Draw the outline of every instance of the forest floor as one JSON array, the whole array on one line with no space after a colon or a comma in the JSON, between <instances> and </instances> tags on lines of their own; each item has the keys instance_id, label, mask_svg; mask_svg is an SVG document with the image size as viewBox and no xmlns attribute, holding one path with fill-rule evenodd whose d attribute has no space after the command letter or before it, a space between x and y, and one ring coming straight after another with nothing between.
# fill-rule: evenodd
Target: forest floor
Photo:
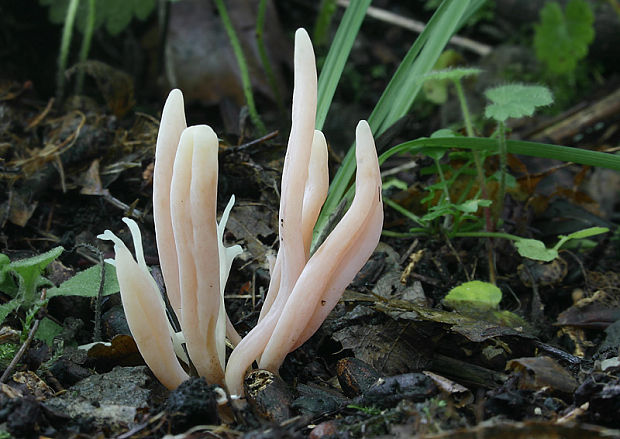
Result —
<instances>
[{"instance_id":1,"label":"forest floor","mask_svg":"<svg viewBox=\"0 0 620 439\"><path fill-rule=\"evenodd\" d=\"M386 205L383 237L378 247L318 332L286 359L274 384L244 409L214 408L216 393L204 380L194 378L172 393L162 387L144 364L128 329L118 293L97 298L97 289L56 295L33 313L23 306L7 313L1 331L0 369L6 372L0 390L0 437L181 437L284 437L565 438L620 437L620 240L618 236L620 177L616 171L513 155L508 162L515 184L505 197L500 230L554 245L560 236L592 227L607 227L610 231L563 249L547 264L522 257L510 240L450 236L441 232L406 236L414 223ZM45 283L35 285L36 297L113 255L111 246L95 238L107 228L129 242L123 215L140 222L147 264L158 271L152 211L153 158L161 111L168 88L160 85L163 73L149 76L157 66L147 37L157 19L130 26L119 38L93 43L106 63L88 63L86 93L58 100L53 97L55 58L42 54L44 69L28 62L35 40L19 40L25 58L8 66L0 80L0 240L2 252L0 283L0 304L9 304L18 285L8 263L31 258L62 246L63 252L46 263ZM267 256L277 250L279 185L290 120L278 111L278 104L261 79L254 79L259 110L270 131L265 137L256 132L239 102L242 87L227 72L194 74L179 68L184 77L188 124L209 122L220 136L218 213L232 194L237 198L228 223L225 242L240 244L245 252L234 262L226 290L226 308L239 333L246 333L255 324L269 280ZM620 144L620 81L612 61L593 51L576 81L585 88L557 96L555 106L537 116L510 121L508 137L610 152ZM395 24L369 20L362 29L326 123L332 174L350 143L356 121L367 116L415 35ZM484 55L453 45L455 64L479 66L486 73L464 85L473 114L482 114L485 87L511 81L543 83L527 30L502 13L502 7L463 32L483 46ZM381 169L398 183L384 190L384 196L419 216L425 214L427 187L438 182L431 158L405 154L389 160ZM409 114L387 134L376 139L379 151L449 126L459 130L459 104L449 90L446 103L436 104L422 94ZM278 67L284 96L290 96L293 29L308 24L309 1L299 7L278 4L279 21L271 36L283 64ZM453 307L444 296L464 282L493 280L502 293L500 304L492 309ZM59 27L46 24L46 9L37 6L42 34L57 35ZM3 18L17 30L26 21L15 7ZM479 135L492 135L496 125L476 115ZM472 190L465 180L455 180L450 189L453 198ZM406 15L414 12L385 0L377 5ZM133 50L143 55L139 69L125 62ZM462 164L462 156L442 161L454 173ZM224 31L210 29L209 38L226 42ZM181 38L188 29L172 27L168 38ZM487 158L489 176L498 168L497 159ZM235 60L228 50L214 64ZM40 327L53 331L27 340ZM317 46L318 59L323 59L328 47ZM8 365L23 345L18 364ZM200 81L209 81L210 87L195 86ZM512 29L521 37L508 37Z\"/></svg>"}]
</instances>

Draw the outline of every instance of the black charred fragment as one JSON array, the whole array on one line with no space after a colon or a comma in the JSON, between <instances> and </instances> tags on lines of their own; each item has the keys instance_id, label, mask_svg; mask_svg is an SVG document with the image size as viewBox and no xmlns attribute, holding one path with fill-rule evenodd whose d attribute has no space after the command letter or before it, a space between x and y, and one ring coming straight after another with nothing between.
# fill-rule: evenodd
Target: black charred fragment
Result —
<instances>
[{"instance_id":1,"label":"black charred fragment","mask_svg":"<svg viewBox=\"0 0 620 439\"><path fill-rule=\"evenodd\" d=\"M5 422L6 430L15 437L26 437L55 436L59 430L66 426L70 419L68 415L56 411L49 408L39 401L32 397L28 397L8 399L3 398L0 404L0 422Z\"/></svg>"},{"instance_id":2,"label":"black charred fragment","mask_svg":"<svg viewBox=\"0 0 620 439\"><path fill-rule=\"evenodd\" d=\"M419 402L427 399L439 392L432 379L421 373L408 373L379 379L362 395L354 399L354 403L358 405L376 405L385 407L396 404L404 399Z\"/></svg>"},{"instance_id":3,"label":"black charred fragment","mask_svg":"<svg viewBox=\"0 0 620 439\"><path fill-rule=\"evenodd\" d=\"M381 376L379 372L373 367L367 363L359 359L352 357L349 357L339 360L336 366L337 377L341 388L344 394L351 398L358 396L369 390L372 385L376 383Z\"/></svg>"},{"instance_id":4,"label":"black charred fragment","mask_svg":"<svg viewBox=\"0 0 620 439\"><path fill-rule=\"evenodd\" d=\"M218 425L220 421L218 414L218 394L215 389L217 386L208 384L204 378L191 378L181 384L178 388L171 392L165 405L165 411L169 414L171 431L174 433L185 431L196 425Z\"/></svg>"},{"instance_id":5,"label":"black charred fragment","mask_svg":"<svg viewBox=\"0 0 620 439\"><path fill-rule=\"evenodd\" d=\"M281 378L269 371L259 369L251 372L247 375L244 381L244 390L248 402L258 416L273 422L281 423L291 417L291 406L293 397L286 384Z\"/></svg>"}]
</instances>

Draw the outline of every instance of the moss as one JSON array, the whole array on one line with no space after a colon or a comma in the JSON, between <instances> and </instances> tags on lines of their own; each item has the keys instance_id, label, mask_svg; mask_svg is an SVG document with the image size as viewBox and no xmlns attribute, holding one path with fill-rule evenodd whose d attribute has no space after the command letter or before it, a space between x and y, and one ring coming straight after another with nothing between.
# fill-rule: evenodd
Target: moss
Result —
<instances>
[{"instance_id":1,"label":"moss","mask_svg":"<svg viewBox=\"0 0 620 439\"><path fill-rule=\"evenodd\" d=\"M0 344L0 369L2 370L6 369L14 357L18 350L19 346L12 343ZM0 438L2 437L0 434Z\"/></svg>"}]
</instances>

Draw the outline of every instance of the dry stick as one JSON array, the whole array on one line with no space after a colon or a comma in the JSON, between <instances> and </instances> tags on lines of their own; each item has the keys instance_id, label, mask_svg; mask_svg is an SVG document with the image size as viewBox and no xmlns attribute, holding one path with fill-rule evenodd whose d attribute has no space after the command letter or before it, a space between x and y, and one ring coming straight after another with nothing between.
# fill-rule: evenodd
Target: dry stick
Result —
<instances>
[{"instance_id":1,"label":"dry stick","mask_svg":"<svg viewBox=\"0 0 620 439\"><path fill-rule=\"evenodd\" d=\"M30 330L27 338L22 345L19 350L10 363L0 378L0 383L6 382L8 378L12 375L13 371L29 347L37 331L41 321L43 317L39 312L45 308L44 305L37 313L37 317ZM41 300L44 301L46 294L47 289L43 289L41 295Z\"/></svg>"},{"instance_id":2,"label":"dry stick","mask_svg":"<svg viewBox=\"0 0 620 439\"><path fill-rule=\"evenodd\" d=\"M374 18L412 31L420 34L425 29L426 25L422 22L404 17L386 10L377 7L369 6L367 10L367 15ZM491 47L482 43L463 37L455 35L450 39L450 43L456 46L459 46L476 53L481 56L485 56L491 52ZM350 0L338 0L338 5L342 7L348 7Z\"/></svg>"},{"instance_id":3,"label":"dry stick","mask_svg":"<svg viewBox=\"0 0 620 439\"><path fill-rule=\"evenodd\" d=\"M95 304L95 324L94 328L93 341L96 342L101 341L102 337L101 336L102 307L103 292L104 288L106 270L102 252L99 252L100 263L101 267L101 273L100 282Z\"/></svg>"}]
</instances>

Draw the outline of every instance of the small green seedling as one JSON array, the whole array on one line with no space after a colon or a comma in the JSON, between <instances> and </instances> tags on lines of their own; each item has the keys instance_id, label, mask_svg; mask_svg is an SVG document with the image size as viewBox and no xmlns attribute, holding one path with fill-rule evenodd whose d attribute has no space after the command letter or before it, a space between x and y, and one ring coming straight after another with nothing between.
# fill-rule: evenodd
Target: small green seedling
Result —
<instances>
[{"instance_id":1,"label":"small green seedling","mask_svg":"<svg viewBox=\"0 0 620 439\"><path fill-rule=\"evenodd\" d=\"M97 297L101 282L101 266L95 266L83 271L56 287L43 274L48 265L60 256L65 249L59 246L39 255L11 262L7 255L0 254L0 291L13 299L0 306L0 323L2 323L11 312L19 308L25 309L27 318L25 322L24 329L28 328L37 310L44 304L39 300L41 288L47 288L47 299L57 296L70 296ZM45 318L41 321L36 337L51 345L53 338L63 329L49 318ZM119 291L114 266L106 266L106 276L103 288L103 295L113 294Z\"/></svg>"},{"instance_id":2,"label":"small green seedling","mask_svg":"<svg viewBox=\"0 0 620 439\"><path fill-rule=\"evenodd\" d=\"M551 248L547 248L544 243L538 240L523 238L516 241L515 245L519 254L524 257L531 259L545 262L549 262L557 258L559 249L570 240L584 239L593 236L608 232L610 229L603 227L591 227L566 235L560 235L557 243Z\"/></svg>"},{"instance_id":3,"label":"small green seedling","mask_svg":"<svg viewBox=\"0 0 620 439\"><path fill-rule=\"evenodd\" d=\"M493 88L486 91L485 96L492 102L485 108L485 116L498 122L498 146L500 161L500 178L499 187L495 209L495 223L499 223L499 216L502 211L506 185L507 165L507 157L506 128L505 121L509 118L517 118L527 116L532 116L537 107L550 105L553 101L553 96L547 87L521 84L511 84Z\"/></svg>"},{"instance_id":4,"label":"small green seedling","mask_svg":"<svg viewBox=\"0 0 620 439\"><path fill-rule=\"evenodd\" d=\"M42 275L46 267L53 261L60 256L64 249L59 246L39 255L11 262L6 255L0 253L0 291L19 301L20 306L30 307L38 298L38 290L43 287L50 287L54 285Z\"/></svg>"}]
</instances>

